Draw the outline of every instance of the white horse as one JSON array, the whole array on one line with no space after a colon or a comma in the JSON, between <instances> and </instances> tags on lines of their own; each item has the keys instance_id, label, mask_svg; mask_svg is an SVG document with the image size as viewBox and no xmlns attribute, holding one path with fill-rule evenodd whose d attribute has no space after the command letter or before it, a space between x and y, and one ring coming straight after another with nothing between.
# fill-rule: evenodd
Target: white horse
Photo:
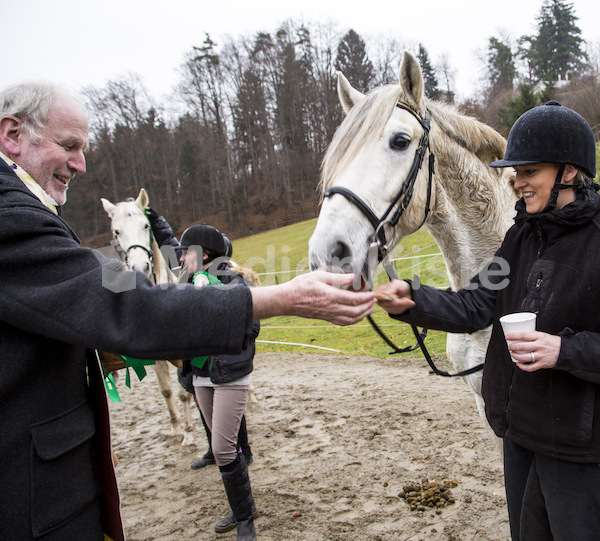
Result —
<instances>
[{"instance_id":1,"label":"white horse","mask_svg":"<svg viewBox=\"0 0 600 541\"><path fill-rule=\"evenodd\" d=\"M127 270L133 270L143 272L153 284L170 283L175 283L179 280L169 268L152 233L151 227L145 211L149 204L149 199L146 192L142 187L137 198L115 204L102 197L101 203L111 219L111 227L118 251ZM171 426L171 435L178 436L183 436L182 445L194 445L193 424L191 412L192 395L186 391L179 384L177 394L182 405L183 421L175 402L170 371L171 363L164 361L157 361L152 367L156 374L160 391L165 399L169 413ZM104 354L100 353L101 359Z\"/></svg>"},{"instance_id":2,"label":"white horse","mask_svg":"<svg viewBox=\"0 0 600 541\"><path fill-rule=\"evenodd\" d=\"M491 259L511 224L516 200L510 171L489 168L489 162L503 157L506 140L490 127L460 113L451 105L426 99L421 69L413 56L405 52L399 74L400 85L390 85L378 88L365 95L354 89L342 74L338 74L338 93L347 116L337 130L322 163L321 186L324 198L316 227L308 245L311 269L324 268L366 276L372 273L371 257L375 246L375 265L405 236L425 225L436 241L444 258L452 289L462 288ZM483 363L491 328L468 335L447 334L447 354L457 372ZM475 395L480 414L485 420L480 371L464 377Z\"/></svg>"}]
</instances>

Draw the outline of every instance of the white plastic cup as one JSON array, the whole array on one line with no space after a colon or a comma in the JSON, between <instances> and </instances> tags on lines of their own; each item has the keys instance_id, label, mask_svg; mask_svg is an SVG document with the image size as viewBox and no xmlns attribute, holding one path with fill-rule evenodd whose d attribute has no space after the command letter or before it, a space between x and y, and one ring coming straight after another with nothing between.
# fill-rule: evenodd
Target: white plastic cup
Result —
<instances>
[{"instance_id":1,"label":"white plastic cup","mask_svg":"<svg viewBox=\"0 0 600 541\"><path fill-rule=\"evenodd\" d=\"M505 336L511 333L524 331L527 332L536 330L536 314L529 312L520 312L505 315L500 318L500 322L502 326ZM520 342L516 340L506 340L508 345L515 342ZM513 358L514 363L518 361ZM521 353L516 351L513 353Z\"/></svg>"}]
</instances>

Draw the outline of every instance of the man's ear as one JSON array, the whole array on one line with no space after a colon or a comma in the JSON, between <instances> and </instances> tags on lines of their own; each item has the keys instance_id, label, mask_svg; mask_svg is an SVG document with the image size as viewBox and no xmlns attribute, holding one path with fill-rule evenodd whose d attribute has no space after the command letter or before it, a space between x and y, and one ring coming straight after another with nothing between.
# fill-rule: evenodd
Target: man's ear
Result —
<instances>
[{"instance_id":1,"label":"man's ear","mask_svg":"<svg viewBox=\"0 0 600 541\"><path fill-rule=\"evenodd\" d=\"M4 153L13 156L17 156L21 153L22 132L23 134L22 123L17 117L11 115L7 115L0 120L0 146L4 151Z\"/></svg>"}]
</instances>

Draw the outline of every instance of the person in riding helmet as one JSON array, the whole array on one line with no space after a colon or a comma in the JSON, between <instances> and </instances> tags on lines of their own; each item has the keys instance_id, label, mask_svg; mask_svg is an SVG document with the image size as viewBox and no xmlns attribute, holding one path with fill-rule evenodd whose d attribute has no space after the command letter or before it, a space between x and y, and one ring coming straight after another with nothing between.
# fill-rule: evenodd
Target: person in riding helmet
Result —
<instances>
[{"instance_id":1,"label":"person in riding helmet","mask_svg":"<svg viewBox=\"0 0 600 541\"><path fill-rule=\"evenodd\" d=\"M248 449L248 455L243 454L238 442L241 427L247 402L255 348L255 340L259 333L260 324L254 321L250 341L240 355L216 355L185 361L183 371L191 370L195 396L209 440L211 453L220 471L232 512L217 522L214 529L218 532L225 532L237 527L237 541L251 541L255 539L254 518L257 512L252 495L247 466L252 460L245 431L239 444ZM246 287L244 280L238 273L232 271L230 261L232 250L231 243L214 227L203 224L191 226L183 234L178 248L182 251L181 259L183 276L187 276L187 281L197 287L234 284L238 287Z\"/></svg>"},{"instance_id":2,"label":"person in riding helmet","mask_svg":"<svg viewBox=\"0 0 600 541\"><path fill-rule=\"evenodd\" d=\"M600 530L600 313L594 300L600 298L600 249L600 205L599 186L592 181L596 168L596 145L590 125L577 113L554 100L525 112L515 123L510 132L504 159L489 164L493 167L514 167L515 174L514 188L522 194L516 205L516 216L492 262L460 291L443 291L397 279L376 289L380 304L394 318L413 324L455 333L469 333L493 326L485 358L482 389L488 421L497 436L503 438L504 474L511 536L514 541L568 540L597 541ZM537 331L508 333L505 339L499 320L502 315L517 312L537 313Z\"/></svg>"}]
</instances>

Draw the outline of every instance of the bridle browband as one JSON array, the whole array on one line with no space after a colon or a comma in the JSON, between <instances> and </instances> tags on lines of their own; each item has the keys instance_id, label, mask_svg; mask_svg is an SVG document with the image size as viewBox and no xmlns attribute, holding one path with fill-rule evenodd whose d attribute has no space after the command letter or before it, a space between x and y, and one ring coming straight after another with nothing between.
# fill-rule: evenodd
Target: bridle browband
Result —
<instances>
[{"instance_id":1,"label":"bridle browband","mask_svg":"<svg viewBox=\"0 0 600 541\"><path fill-rule=\"evenodd\" d=\"M429 215L434 171L435 155L431 152L429 135L430 129L430 112L426 109L423 116L409 104L399 101L395 105L409 112L417 119L423 129L423 133L418 144L412 164L408 174L399 191L381 217L377 216L372 210L360 197L350 190L341 186L333 186L325 190L323 197L326 198L338 193L355 205L367 218L375 230L370 240L368 260L376 253L376 262L372 269L369 264L367 280L371 286L376 263L384 261L389 253L390 247L385 234L385 224L394 228L411 201L417 177L424 161L425 153L429 150L427 195L423 219L415 231L421 228ZM424 341L428 330L424 328L420 333L415 325L410 325L417 341L416 345L403 348L398 348L383 332L369 314L367 318L376 332L392 349L391 354L405 353L420 348L433 373L445 377L455 377L468 375L483 369L483 363L453 374L437 368L426 347ZM397 277L392 265L383 263L390 280Z\"/></svg>"}]
</instances>

